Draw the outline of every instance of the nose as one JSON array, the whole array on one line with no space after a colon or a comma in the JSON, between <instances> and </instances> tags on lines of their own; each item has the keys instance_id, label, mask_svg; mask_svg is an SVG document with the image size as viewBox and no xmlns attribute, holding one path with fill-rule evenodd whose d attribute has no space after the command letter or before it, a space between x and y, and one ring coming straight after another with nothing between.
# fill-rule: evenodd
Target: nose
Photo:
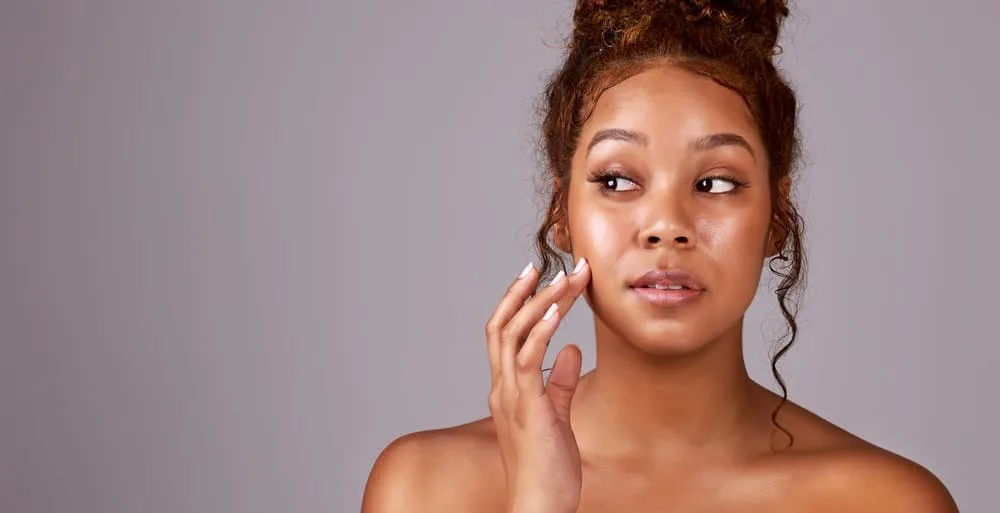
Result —
<instances>
[{"instance_id":1,"label":"nose","mask_svg":"<svg viewBox=\"0 0 1000 513\"><path fill-rule=\"evenodd\" d=\"M663 191L655 193L650 192L643 199L646 203L641 220L638 235L638 242L640 246L649 249L665 248L688 249L695 247L696 241L696 236L689 205L679 194Z\"/></svg>"}]
</instances>

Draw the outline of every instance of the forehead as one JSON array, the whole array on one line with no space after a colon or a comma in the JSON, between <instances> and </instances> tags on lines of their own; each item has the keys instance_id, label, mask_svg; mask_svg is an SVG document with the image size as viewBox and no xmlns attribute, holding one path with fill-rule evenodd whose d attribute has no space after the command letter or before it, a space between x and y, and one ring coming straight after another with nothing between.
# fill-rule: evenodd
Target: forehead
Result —
<instances>
[{"instance_id":1,"label":"forehead","mask_svg":"<svg viewBox=\"0 0 1000 513\"><path fill-rule=\"evenodd\" d=\"M761 145L753 119L745 103L739 94L707 77L673 66L658 66L632 76L605 91L598 100L582 131L583 141L595 131L605 128L620 128L636 130L648 134L652 144L664 144L673 141L683 143L707 134L727 132L741 135L756 147Z\"/></svg>"}]
</instances>

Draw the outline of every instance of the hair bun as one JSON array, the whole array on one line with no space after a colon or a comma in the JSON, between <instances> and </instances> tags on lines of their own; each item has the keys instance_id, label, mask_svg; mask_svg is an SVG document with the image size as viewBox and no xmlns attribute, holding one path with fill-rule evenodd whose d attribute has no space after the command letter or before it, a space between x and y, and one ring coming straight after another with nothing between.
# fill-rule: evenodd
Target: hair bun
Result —
<instances>
[{"instance_id":1,"label":"hair bun","mask_svg":"<svg viewBox=\"0 0 1000 513\"><path fill-rule=\"evenodd\" d=\"M776 53L781 24L789 12L786 0L579 0L575 12L576 37L583 43L593 43L599 46L610 47L620 44L627 45L639 40L653 38L692 47L694 51L712 56L732 52L743 54L749 51L768 57Z\"/></svg>"}]
</instances>

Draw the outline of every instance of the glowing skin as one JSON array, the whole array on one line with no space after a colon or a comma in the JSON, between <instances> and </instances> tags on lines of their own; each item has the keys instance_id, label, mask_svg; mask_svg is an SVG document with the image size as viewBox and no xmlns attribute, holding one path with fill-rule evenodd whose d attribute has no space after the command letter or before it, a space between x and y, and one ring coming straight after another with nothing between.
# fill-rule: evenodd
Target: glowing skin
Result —
<instances>
[{"instance_id":1,"label":"glowing skin","mask_svg":"<svg viewBox=\"0 0 1000 513\"><path fill-rule=\"evenodd\" d=\"M665 355L694 351L737 328L757 289L767 241L771 209L765 149L745 104L737 94L707 78L674 67L658 67L629 78L604 93L584 127L572 163L568 197L568 232L574 254L589 259L593 278L586 298L597 316L598 336L623 340L650 354ZM675 308L654 307L641 299L628 285L649 270L682 268L696 275L706 289L697 301ZM622 129L640 138L610 137L590 145L596 134ZM730 134L716 139L717 146L703 143L717 134ZM610 178L604 173L619 174L624 178Z\"/></svg>"},{"instance_id":2,"label":"glowing skin","mask_svg":"<svg viewBox=\"0 0 1000 513\"><path fill-rule=\"evenodd\" d=\"M742 319L758 288L764 258L774 253L771 237L771 195L765 149L741 96L705 77L663 66L636 75L603 92L582 129L567 182L565 216L554 225L554 240L559 247L587 260L580 272L561 275L554 285L536 291L539 275L531 266L508 288L485 326L491 374L490 416L472 423L406 435L387 448L371 473L362 509L366 513L473 511L485 513L591 513L613 511L785 512L857 512L958 513L953 500L937 478L922 467L868 443L789 401L777 417L796 440L791 446L771 421L781 398L748 377L742 352ZM594 312L597 367L580 377L581 353L573 345L562 348L543 386L541 368L545 350L562 317L582 292ZM668 305L648 300L662 292L634 290L631 285L650 270L685 270L696 279L694 299ZM786 194L785 182L775 188Z\"/></svg>"}]
</instances>

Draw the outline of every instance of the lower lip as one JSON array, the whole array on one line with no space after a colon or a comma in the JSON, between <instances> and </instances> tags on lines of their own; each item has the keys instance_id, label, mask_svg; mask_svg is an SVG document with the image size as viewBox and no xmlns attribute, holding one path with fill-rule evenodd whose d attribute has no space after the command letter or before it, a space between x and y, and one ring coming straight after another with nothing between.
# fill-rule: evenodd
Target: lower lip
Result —
<instances>
[{"instance_id":1,"label":"lower lip","mask_svg":"<svg viewBox=\"0 0 1000 513\"><path fill-rule=\"evenodd\" d=\"M645 288L631 288L641 299L656 306L680 306L691 302L700 297L703 291L699 290L686 289L676 290Z\"/></svg>"}]
</instances>

